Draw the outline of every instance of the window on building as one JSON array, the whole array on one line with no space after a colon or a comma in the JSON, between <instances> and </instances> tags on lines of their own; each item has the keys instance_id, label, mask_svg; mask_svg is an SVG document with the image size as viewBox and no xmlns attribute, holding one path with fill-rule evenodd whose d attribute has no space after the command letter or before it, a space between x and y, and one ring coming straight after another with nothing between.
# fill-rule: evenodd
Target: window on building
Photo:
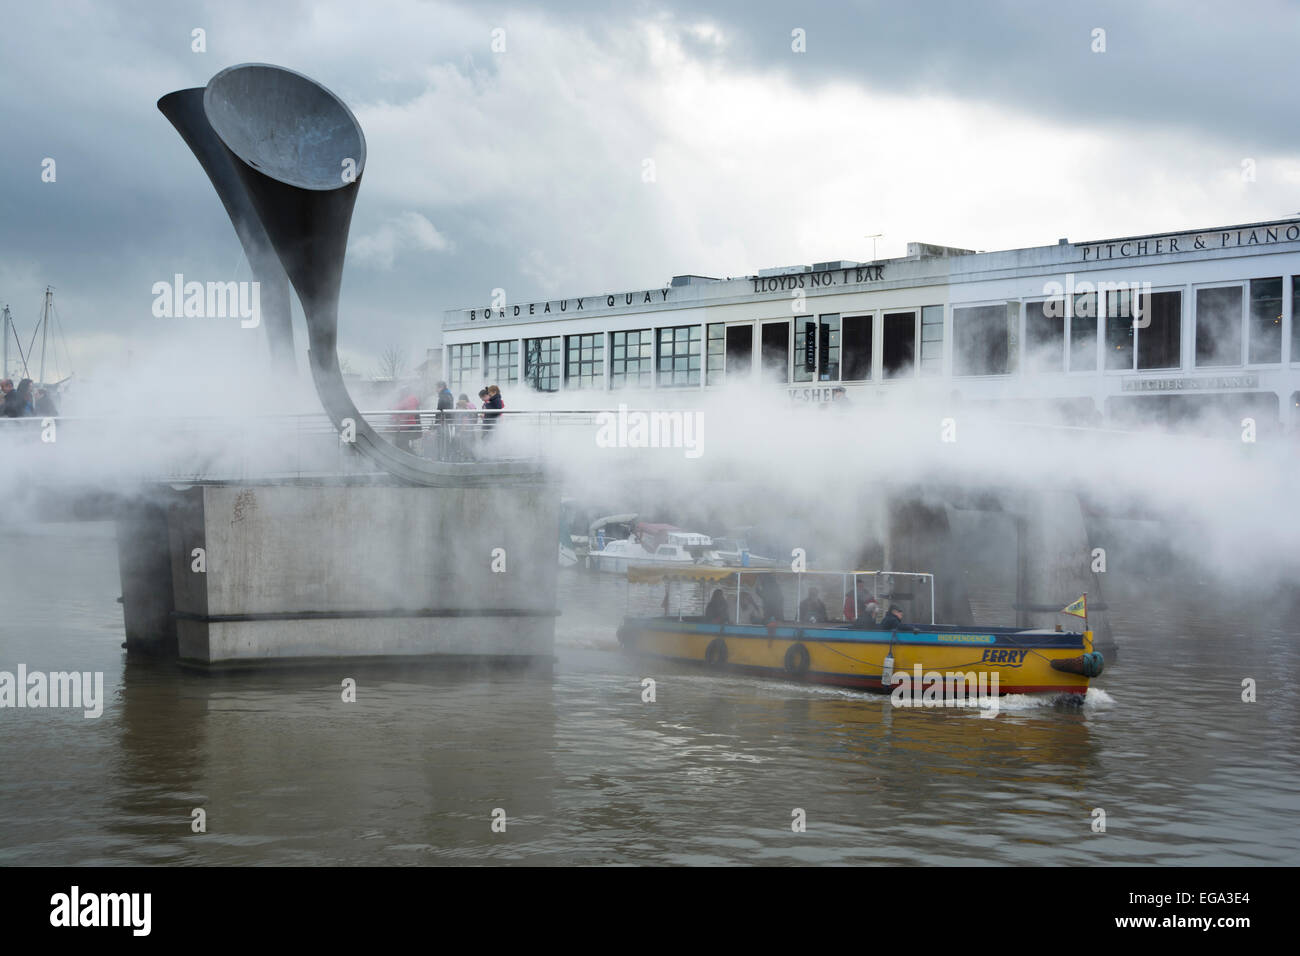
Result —
<instances>
[{"instance_id":1,"label":"window on building","mask_svg":"<svg viewBox=\"0 0 1300 956\"><path fill-rule=\"evenodd\" d=\"M566 388L587 389L600 389L604 387L604 332L566 336L566 353L565 380Z\"/></svg>"},{"instance_id":2,"label":"window on building","mask_svg":"<svg viewBox=\"0 0 1300 956\"><path fill-rule=\"evenodd\" d=\"M789 379L790 322L769 322L762 325L760 346L763 377L765 381L786 384Z\"/></svg>"},{"instance_id":3,"label":"window on building","mask_svg":"<svg viewBox=\"0 0 1300 956\"><path fill-rule=\"evenodd\" d=\"M796 319L794 330L794 360L792 376L794 382L808 382L815 380L817 369L817 358L816 343L817 323L812 317Z\"/></svg>"},{"instance_id":4,"label":"window on building","mask_svg":"<svg viewBox=\"0 0 1300 956\"><path fill-rule=\"evenodd\" d=\"M698 386L701 381L701 329L699 325L659 328L658 387L679 387Z\"/></svg>"},{"instance_id":5,"label":"window on building","mask_svg":"<svg viewBox=\"0 0 1300 956\"><path fill-rule=\"evenodd\" d=\"M916 324L916 312L887 313L883 316L882 333L882 378L890 378L914 375Z\"/></svg>"},{"instance_id":6,"label":"window on building","mask_svg":"<svg viewBox=\"0 0 1300 956\"><path fill-rule=\"evenodd\" d=\"M820 315L815 321L811 319L798 320L795 325L793 382L823 381L838 381L840 356L840 316L836 314Z\"/></svg>"},{"instance_id":7,"label":"window on building","mask_svg":"<svg viewBox=\"0 0 1300 956\"><path fill-rule=\"evenodd\" d=\"M484 379L491 384L517 384L519 376L518 364L519 352L519 340L498 341L485 343Z\"/></svg>"},{"instance_id":8,"label":"window on building","mask_svg":"<svg viewBox=\"0 0 1300 956\"><path fill-rule=\"evenodd\" d=\"M1095 371L1097 367L1097 345L1098 329L1096 293L1078 293L1071 304L1069 371Z\"/></svg>"},{"instance_id":9,"label":"window on building","mask_svg":"<svg viewBox=\"0 0 1300 956\"><path fill-rule=\"evenodd\" d=\"M525 384L539 391L551 392L558 391L560 386L562 358L561 336L525 339Z\"/></svg>"},{"instance_id":10,"label":"window on building","mask_svg":"<svg viewBox=\"0 0 1300 956\"><path fill-rule=\"evenodd\" d=\"M1018 317L1019 303L1006 303L997 305L957 308L953 309L954 375L998 375L1009 374L1015 370L1016 336L1012 316Z\"/></svg>"},{"instance_id":11,"label":"window on building","mask_svg":"<svg viewBox=\"0 0 1300 956\"><path fill-rule=\"evenodd\" d=\"M1291 276L1291 342L1290 361L1295 362L1300 362L1300 324L1297 320L1297 308L1300 303L1300 276Z\"/></svg>"},{"instance_id":12,"label":"window on building","mask_svg":"<svg viewBox=\"0 0 1300 956\"><path fill-rule=\"evenodd\" d=\"M653 334L650 329L615 332L611 334L611 387L650 387L653 368Z\"/></svg>"},{"instance_id":13,"label":"window on building","mask_svg":"<svg viewBox=\"0 0 1300 956\"><path fill-rule=\"evenodd\" d=\"M1132 370L1134 366L1135 349L1134 308L1135 304L1131 289L1123 288L1105 292L1105 369L1110 370Z\"/></svg>"},{"instance_id":14,"label":"window on building","mask_svg":"<svg viewBox=\"0 0 1300 956\"><path fill-rule=\"evenodd\" d=\"M476 392L481 384L479 375L481 344L476 343L463 345L452 345L448 347L448 381L451 388L473 388Z\"/></svg>"},{"instance_id":15,"label":"window on building","mask_svg":"<svg viewBox=\"0 0 1300 956\"><path fill-rule=\"evenodd\" d=\"M841 323L839 314L828 314L819 316L818 341L818 381L838 381L840 376L840 327Z\"/></svg>"},{"instance_id":16,"label":"window on building","mask_svg":"<svg viewBox=\"0 0 1300 956\"><path fill-rule=\"evenodd\" d=\"M1198 367L1241 365L1242 331L1242 290L1240 286L1196 290L1196 337L1195 341L1196 363Z\"/></svg>"},{"instance_id":17,"label":"window on building","mask_svg":"<svg viewBox=\"0 0 1300 956\"><path fill-rule=\"evenodd\" d=\"M937 375L942 373L943 363L944 306L927 306L922 308L921 317L920 374L925 375Z\"/></svg>"},{"instance_id":18,"label":"window on building","mask_svg":"<svg viewBox=\"0 0 1300 956\"><path fill-rule=\"evenodd\" d=\"M725 379L726 341L726 328L724 323L712 323L707 326L706 335L706 385L722 385Z\"/></svg>"},{"instance_id":19,"label":"window on building","mask_svg":"<svg viewBox=\"0 0 1300 956\"><path fill-rule=\"evenodd\" d=\"M1282 359L1282 277L1250 280L1249 328L1248 349L1250 364L1280 363Z\"/></svg>"},{"instance_id":20,"label":"window on building","mask_svg":"<svg viewBox=\"0 0 1300 956\"><path fill-rule=\"evenodd\" d=\"M848 316L843 319L842 337L843 357L843 381L870 381L872 368L872 350L873 316Z\"/></svg>"},{"instance_id":21,"label":"window on building","mask_svg":"<svg viewBox=\"0 0 1300 956\"><path fill-rule=\"evenodd\" d=\"M1137 337L1137 368L1142 369L1156 369L1179 368L1181 364L1181 338L1182 308L1180 291L1170 291L1141 296L1136 333Z\"/></svg>"},{"instance_id":22,"label":"window on building","mask_svg":"<svg viewBox=\"0 0 1300 956\"><path fill-rule=\"evenodd\" d=\"M1062 371L1064 367L1065 321L1065 299L1050 299L1043 301L1026 302L1024 363L1027 371L1042 373Z\"/></svg>"},{"instance_id":23,"label":"window on building","mask_svg":"<svg viewBox=\"0 0 1300 956\"><path fill-rule=\"evenodd\" d=\"M734 381L738 380L747 381L752 371L753 345L754 328L752 323L726 327L726 342L725 374Z\"/></svg>"}]
</instances>

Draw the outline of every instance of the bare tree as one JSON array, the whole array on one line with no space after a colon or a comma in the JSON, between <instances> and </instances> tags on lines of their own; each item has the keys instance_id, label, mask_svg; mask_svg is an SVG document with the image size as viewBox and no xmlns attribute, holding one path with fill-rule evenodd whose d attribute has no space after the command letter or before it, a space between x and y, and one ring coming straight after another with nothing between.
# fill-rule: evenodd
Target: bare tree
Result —
<instances>
[{"instance_id":1,"label":"bare tree","mask_svg":"<svg viewBox=\"0 0 1300 956\"><path fill-rule=\"evenodd\" d=\"M383 351L378 368L378 377L382 380L396 381L405 369L406 363L406 349L400 346L389 346Z\"/></svg>"}]
</instances>

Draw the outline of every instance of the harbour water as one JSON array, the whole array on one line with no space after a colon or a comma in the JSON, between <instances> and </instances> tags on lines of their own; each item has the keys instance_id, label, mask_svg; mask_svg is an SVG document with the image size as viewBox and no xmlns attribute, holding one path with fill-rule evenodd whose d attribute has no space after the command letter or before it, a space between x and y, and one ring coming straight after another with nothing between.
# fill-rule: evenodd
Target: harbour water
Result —
<instances>
[{"instance_id":1,"label":"harbour water","mask_svg":"<svg viewBox=\"0 0 1300 956\"><path fill-rule=\"evenodd\" d=\"M1081 708L1008 697L994 718L977 710L896 709L882 696L726 675L626 658L613 641L626 596L618 576L561 572L556 665L543 673L401 668L280 671L211 677L125 659L112 526L71 523L5 531L7 557L0 575L0 671L103 671L105 703L99 719L68 709L0 709L0 865L182 864L1023 864L1300 864L1300 751L1295 683L1300 676L1300 623L1262 609L1115 583L1109 594L1119 653ZM1257 702L1242 702L1245 678L1257 681ZM343 701L343 679L356 680L356 702ZM643 701L643 678L654 678L655 701ZM207 831L193 831L199 808Z\"/></svg>"}]
</instances>

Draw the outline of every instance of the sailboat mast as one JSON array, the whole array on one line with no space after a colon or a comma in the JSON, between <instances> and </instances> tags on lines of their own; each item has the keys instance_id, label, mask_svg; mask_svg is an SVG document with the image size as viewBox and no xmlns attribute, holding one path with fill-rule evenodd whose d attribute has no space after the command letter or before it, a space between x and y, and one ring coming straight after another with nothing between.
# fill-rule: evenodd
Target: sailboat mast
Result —
<instances>
[{"instance_id":1,"label":"sailboat mast","mask_svg":"<svg viewBox=\"0 0 1300 956\"><path fill-rule=\"evenodd\" d=\"M39 384L43 385L45 381L45 370L46 346L48 338L49 316L52 294L52 289L47 286L42 320L42 354L41 358Z\"/></svg>"}]
</instances>

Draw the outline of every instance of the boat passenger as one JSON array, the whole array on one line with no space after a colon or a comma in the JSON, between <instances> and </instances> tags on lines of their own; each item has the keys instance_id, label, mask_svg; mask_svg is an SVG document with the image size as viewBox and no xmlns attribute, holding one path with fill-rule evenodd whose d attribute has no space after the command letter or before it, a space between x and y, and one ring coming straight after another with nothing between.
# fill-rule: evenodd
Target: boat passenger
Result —
<instances>
[{"instance_id":1,"label":"boat passenger","mask_svg":"<svg viewBox=\"0 0 1300 956\"><path fill-rule=\"evenodd\" d=\"M883 630L897 630L903 628L903 611L901 607L895 604L889 610L883 619L880 623L879 628Z\"/></svg>"},{"instance_id":2,"label":"boat passenger","mask_svg":"<svg viewBox=\"0 0 1300 956\"><path fill-rule=\"evenodd\" d=\"M705 623L724 624L728 623L728 615L727 604L723 592L720 588L715 588L704 614Z\"/></svg>"},{"instance_id":3,"label":"boat passenger","mask_svg":"<svg viewBox=\"0 0 1300 956\"><path fill-rule=\"evenodd\" d=\"M865 616L868 602L875 606L875 599L868 591L865 581L859 580L856 586L856 607L858 616ZM843 613L844 621L851 622L855 621L855 597L851 591L845 598ZM870 620L874 624L874 615Z\"/></svg>"},{"instance_id":4,"label":"boat passenger","mask_svg":"<svg viewBox=\"0 0 1300 956\"><path fill-rule=\"evenodd\" d=\"M740 623L745 623L753 625L763 625L765 621L761 610L754 598L747 592L743 592L740 601Z\"/></svg>"},{"instance_id":5,"label":"boat passenger","mask_svg":"<svg viewBox=\"0 0 1300 956\"><path fill-rule=\"evenodd\" d=\"M799 613L799 621L806 623L824 623L828 616L824 603L820 600L817 589L814 587L809 589L808 597L800 604Z\"/></svg>"},{"instance_id":6,"label":"boat passenger","mask_svg":"<svg viewBox=\"0 0 1300 956\"><path fill-rule=\"evenodd\" d=\"M762 604L764 622L783 621L784 605L784 600L779 583L772 576L763 575L758 578L757 586Z\"/></svg>"}]
</instances>

